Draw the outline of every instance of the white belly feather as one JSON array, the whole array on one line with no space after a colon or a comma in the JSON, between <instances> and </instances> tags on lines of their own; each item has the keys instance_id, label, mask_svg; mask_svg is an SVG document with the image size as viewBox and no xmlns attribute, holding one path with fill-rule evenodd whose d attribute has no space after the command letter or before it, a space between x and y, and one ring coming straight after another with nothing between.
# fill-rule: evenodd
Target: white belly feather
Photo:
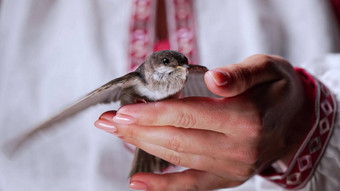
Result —
<instances>
[{"instance_id":1,"label":"white belly feather","mask_svg":"<svg viewBox=\"0 0 340 191\"><path fill-rule=\"evenodd\" d=\"M160 100L169 97L169 95L172 95L178 92L179 90L173 92L169 91L159 90L151 90L146 86L138 86L138 90L137 90L139 94L144 96L151 100Z\"/></svg>"},{"instance_id":2,"label":"white belly feather","mask_svg":"<svg viewBox=\"0 0 340 191\"><path fill-rule=\"evenodd\" d=\"M172 73L170 73L174 71L169 69L164 67L164 68L160 67L157 72L156 72L150 76L155 82L156 85L150 84L150 83L146 85L142 84L137 86L137 90L139 94L144 96L151 100L155 100L154 101L163 99L168 97L177 93L184 87L187 77L187 73L186 69L184 69L180 72L177 71L176 74Z\"/></svg>"}]
</instances>

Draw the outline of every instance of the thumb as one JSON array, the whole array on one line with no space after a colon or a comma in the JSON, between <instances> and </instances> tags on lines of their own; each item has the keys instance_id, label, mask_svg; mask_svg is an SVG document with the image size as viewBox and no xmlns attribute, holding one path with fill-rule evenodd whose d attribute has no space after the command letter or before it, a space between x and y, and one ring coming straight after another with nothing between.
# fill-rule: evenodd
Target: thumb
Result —
<instances>
[{"instance_id":1,"label":"thumb","mask_svg":"<svg viewBox=\"0 0 340 191\"><path fill-rule=\"evenodd\" d=\"M282 79L285 75L285 70L288 67L292 68L288 62L281 57L277 56L261 55L255 55L247 58L239 63L229 65L214 69L207 72L204 77L205 82L209 90L214 93L220 96L227 97L231 97L239 95L253 87L260 84L275 81Z\"/></svg>"}]
</instances>

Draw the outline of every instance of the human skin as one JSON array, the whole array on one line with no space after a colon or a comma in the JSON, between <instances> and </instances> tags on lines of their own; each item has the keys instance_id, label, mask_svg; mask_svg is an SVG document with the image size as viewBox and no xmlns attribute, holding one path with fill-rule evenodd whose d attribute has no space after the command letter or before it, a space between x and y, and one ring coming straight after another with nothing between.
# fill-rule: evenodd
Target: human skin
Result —
<instances>
[{"instance_id":1,"label":"human skin","mask_svg":"<svg viewBox=\"0 0 340 191\"><path fill-rule=\"evenodd\" d=\"M164 174L139 173L130 178L130 188L141 190L208 190L238 186L276 161L280 160L287 165L311 126L313 113L313 99L309 95L305 95L302 83L291 65L282 57L270 55L254 55L238 63L224 66L210 71L205 74L205 81L209 90L223 98L192 97L168 100L150 103L143 103L124 106L117 111L110 111L103 113L95 123L97 127L115 135L123 140L176 165L181 165L189 169L182 172Z\"/></svg>"}]
</instances>

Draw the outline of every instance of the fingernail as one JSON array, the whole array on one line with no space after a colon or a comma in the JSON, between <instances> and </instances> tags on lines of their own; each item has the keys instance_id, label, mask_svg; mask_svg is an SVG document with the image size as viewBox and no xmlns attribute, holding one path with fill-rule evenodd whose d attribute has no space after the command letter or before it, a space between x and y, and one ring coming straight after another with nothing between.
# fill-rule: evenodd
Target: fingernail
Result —
<instances>
[{"instance_id":1,"label":"fingernail","mask_svg":"<svg viewBox=\"0 0 340 191\"><path fill-rule=\"evenodd\" d=\"M104 119L110 121L112 121L114 116L116 115L116 112L110 111L104 113L98 118L100 119Z\"/></svg>"},{"instance_id":2,"label":"fingernail","mask_svg":"<svg viewBox=\"0 0 340 191\"><path fill-rule=\"evenodd\" d=\"M138 181L132 181L129 185L130 188L134 190L147 190L147 186L144 182Z\"/></svg>"},{"instance_id":3,"label":"fingernail","mask_svg":"<svg viewBox=\"0 0 340 191\"><path fill-rule=\"evenodd\" d=\"M212 71L208 71L209 76L210 75L217 86L221 86L225 85L229 82L230 78L230 75L227 73L223 71L217 70L210 70Z\"/></svg>"},{"instance_id":4,"label":"fingernail","mask_svg":"<svg viewBox=\"0 0 340 191\"><path fill-rule=\"evenodd\" d=\"M112 124L113 123L104 119L100 119L96 121L95 121L94 125L98 128L106 131L111 133L115 133L117 132L117 128Z\"/></svg>"},{"instance_id":5,"label":"fingernail","mask_svg":"<svg viewBox=\"0 0 340 191\"><path fill-rule=\"evenodd\" d=\"M135 103L146 103L148 102L144 99L137 99L136 98Z\"/></svg>"},{"instance_id":6,"label":"fingernail","mask_svg":"<svg viewBox=\"0 0 340 191\"><path fill-rule=\"evenodd\" d=\"M132 116L121 114L117 114L119 115L116 115L113 119L114 122L120 124L131 124L135 122L135 120Z\"/></svg>"}]
</instances>

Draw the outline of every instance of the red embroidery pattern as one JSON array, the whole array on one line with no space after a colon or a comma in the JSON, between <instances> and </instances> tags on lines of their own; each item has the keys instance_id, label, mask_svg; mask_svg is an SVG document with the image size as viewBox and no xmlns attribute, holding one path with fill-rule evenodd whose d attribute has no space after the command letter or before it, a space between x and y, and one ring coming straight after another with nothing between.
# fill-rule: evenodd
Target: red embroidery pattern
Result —
<instances>
[{"instance_id":1,"label":"red embroidery pattern","mask_svg":"<svg viewBox=\"0 0 340 191\"><path fill-rule=\"evenodd\" d=\"M198 51L195 30L195 24L194 5L193 0L167 0L166 3L168 26L168 30L170 46L171 50L178 50L187 56L191 64L198 64ZM153 51L156 45L155 46L156 6L157 0L135 0L131 24L130 27L129 54L129 68L132 70L136 69Z\"/></svg>"},{"instance_id":2,"label":"red embroidery pattern","mask_svg":"<svg viewBox=\"0 0 340 191\"><path fill-rule=\"evenodd\" d=\"M154 39L155 33L154 29L155 25L155 15L156 5L154 0L135 0L134 5L131 26L130 24L129 56L128 56L131 70L135 70L140 64L142 64L146 57L152 53L154 45Z\"/></svg>"},{"instance_id":3,"label":"red embroidery pattern","mask_svg":"<svg viewBox=\"0 0 340 191\"><path fill-rule=\"evenodd\" d=\"M170 43L171 49L180 51L181 52L188 57L190 64L199 64L198 55L197 40L195 31L196 27L196 23L194 11L194 0L166 0L168 11L168 16ZM170 18L176 18L174 19L169 19Z\"/></svg>"},{"instance_id":4,"label":"red embroidery pattern","mask_svg":"<svg viewBox=\"0 0 340 191\"><path fill-rule=\"evenodd\" d=\"M293 159L290 163L285 173L278 173L272 172L269 174L260 174L265 178L287 189L300 189L306 185L312 176L327 146L335 125L335 121L337 112L337 103L335 97L327 87L315 78L302 69L296 68L297 72L305 83L311 85L308 88L313 90L315 101L315 114L313 126L296 153Z\"/></svg>"}]
</instances>

